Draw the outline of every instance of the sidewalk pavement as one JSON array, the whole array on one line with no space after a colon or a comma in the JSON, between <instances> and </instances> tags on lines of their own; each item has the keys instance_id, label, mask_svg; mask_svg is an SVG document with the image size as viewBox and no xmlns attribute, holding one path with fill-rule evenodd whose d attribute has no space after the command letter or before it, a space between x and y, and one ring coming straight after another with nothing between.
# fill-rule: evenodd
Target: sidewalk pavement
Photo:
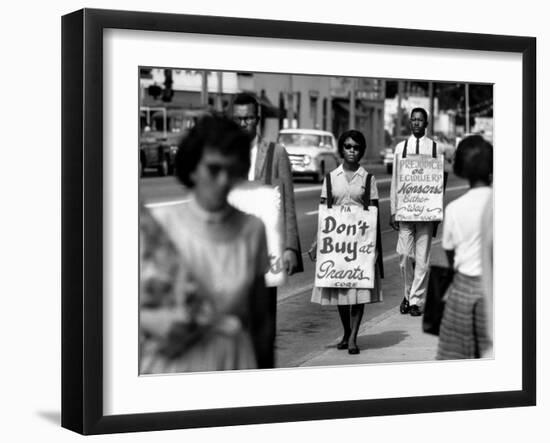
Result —
<instances>
[{"instance_id":1,"label":"sidewalk pavement","mask_svg":"<svg viewBox=\"0 0 550 443\"><path fill-rule=\"evenodd\" d=\"M399 304L402 298L402 283L397 266L387 267L386 278L383 285L384 291L384 300L394 300L394 307L369 320L364 320L359 330L357 343L360 349L360 353L356 355L351 355L345 350L337 350L336 345L341 338L341 336L323 348L309 354L300 359L297 366L331 366L357 364L431 361L435 360L438 342L438 337L433 335L424 333L422 329L422 316L416 317L400 314L399 309ZM434 240L430 260L431 264L444 264L447 260L439 240Z\"/></svg>"},{"instance_id":2,"label":"sidewalk pavement","mask_svg":"<svg viewBox=\"0 0 550 443\"><path fill-rule=\"evenodd\" d=\"M360 353L356 355L351 355L345 350L336 350L337 339L322 351L305 357L299 366L332 366L339 365L420 361L428 361L435 360L438 340L437 336L427 334L422 331L422 317L413 317L409 315L402 315L399 311L399 307L396 307L363 324L359 331L357 343L360 349Z\"/></svg>"},{"instance_id":3,"label":"sidewalk pavement","mask_svg":"<svg viewBox=\"0 0 550 443\"><path fill-rule=\"evenodd\" d=\"M385 267L386 275L383 281L384 300L382 303L390 307L375 317L367 319L365 315L359 330L357 343L361 352L356 355L351 355L345 350L337 350L336 345L341 338L341 330L336 330L333 341L312 352L293 360L291 366L332 366L357 364L432 361L435 359L439 337L422 332L422 317L413 317L409 315L402 315L399 311L399 305L402 299L403 285L397 263L387 266L392 261L397 260L397 253L385 258ZM438 238L433 240L430 263L442 265L447 264L447 259L440 242L441 228L438 234ZM370 305L366 305L367 311Z\"/></svg>"}]
</instances>

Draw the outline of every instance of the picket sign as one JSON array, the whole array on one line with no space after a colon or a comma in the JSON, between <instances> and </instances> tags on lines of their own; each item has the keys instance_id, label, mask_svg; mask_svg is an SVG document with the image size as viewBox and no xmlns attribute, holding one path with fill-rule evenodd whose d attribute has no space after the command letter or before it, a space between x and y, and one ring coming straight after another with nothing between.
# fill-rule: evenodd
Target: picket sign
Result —
<instances>
[{"instance_id":1,"label":"picket sign","mask_svg":"<svg viewBox=\"0 0 550 443\"><path fill-rule=\"evenodd\" d=\"M262 220L265 226L270 267L268 271L265 275L265 280L266 286L271 287L281 286L285 283L287 274L284 270L282 259L283 249L283 223L280 191L278 187L264 185L257 182L250 182L246 181L233 188L228 197L228 202L236 208L246 213L254 215Z\"/></svg>"},{"instance_id":2,"label":"picket sign","mask_svg":"<svg viewBox=\"0 0 550 443\"><path fill-rule=\"evenodd\" d=\"M415 221L441 221L443 217L444 170L444 155L433 156L414 154L410 154L403 158L399 158L397 164L396 197L396 209L395 220L408 222Z\"/></svg>"},{"instance_id":3,"label":"picket sign","mask_svg":"<svg viewBox=\"0 0 550 443\"><path fill-rule=\"evenodd\" d=\"M353 205L331 206L321 204L319 207L316 268L315 273L315 287L365 288L373 288L375 279L375 270L378 208L370 205L367 210L360 206Z\"/></svg>"}]
</instances>

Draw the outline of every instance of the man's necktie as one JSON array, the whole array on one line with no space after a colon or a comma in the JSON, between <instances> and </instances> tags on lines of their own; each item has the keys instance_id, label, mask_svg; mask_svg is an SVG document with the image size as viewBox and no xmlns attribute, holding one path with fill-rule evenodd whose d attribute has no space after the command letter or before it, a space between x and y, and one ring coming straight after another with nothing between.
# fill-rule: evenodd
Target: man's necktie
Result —
<instances>
[{"instance_id":1,"label":"man's necktie","mask_svg":"<svg viewBox=\"0 0 550 443\"><path fill-rule=\"evenodd\" d=\"M419 140L417 137L416 142L416 153L418 156L419 152Z\"/></svg>"}]
</instances>

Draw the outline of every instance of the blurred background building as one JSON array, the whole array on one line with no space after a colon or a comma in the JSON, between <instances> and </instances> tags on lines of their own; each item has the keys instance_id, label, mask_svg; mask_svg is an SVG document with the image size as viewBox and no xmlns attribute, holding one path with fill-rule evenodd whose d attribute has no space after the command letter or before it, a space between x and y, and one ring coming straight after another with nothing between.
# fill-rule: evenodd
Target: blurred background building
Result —
<instances>
[{"instance_id":1,"label":"blurred background building","mask_svg":"<svg viewBox=\"0 0 550 443\"><path fill-rule=\"evenodd\" d=\"M337 137L344 131L351 128L357 129L365 134L368 146L367 160L379 159L381 150L390 149L408 133L408 118L413 107L424 107L430 115L429 135L437 135L453 143L456 138L472 132L482 133L492 141L493 124L492 107L493 94L492 85L385 80L381 79L236 72L220 72L180 69L140 68L140 126L143 133L162 133L165 140L192 126L198 117L206 112L227 112L235 95L240 92L248 92L256 96L261 106L260 131L267 140L276 140L279 130L288 128L319 129L330 131Z\"/></svg>"}]
</instances>

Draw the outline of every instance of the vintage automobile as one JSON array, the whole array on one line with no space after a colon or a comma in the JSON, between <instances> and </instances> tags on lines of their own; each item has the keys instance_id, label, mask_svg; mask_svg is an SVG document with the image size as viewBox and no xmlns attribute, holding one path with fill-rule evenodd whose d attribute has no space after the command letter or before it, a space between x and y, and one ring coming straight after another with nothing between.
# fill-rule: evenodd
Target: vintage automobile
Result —
<instances>
[{"instance_id":1,"label":"vintage automobile","mask_svg":"<svg viewBox=\"0 0 550 443\"><path fill-rule=\"evenodd\" d=\"M383 163L385 167L388 174L392 174L393 168L394 154L397 144L404 140L405 140L406 136L398 136L392 141L391 146L384 149L381 153L383 153Z\"/></svg>"},{"instance_id":2,"label":"vintage automobile","mask_svg":"<svg viewBox=\"0 0 550 443\"><path fill-rule=\"evenodd\" d=\"M143 176L146 169L154 169L160 177L173 174L174 170L175 158L178 144L185 131L192 127L198 118L206 113L202 110L176 109L167 110L165 107L141 107L140 114L139 160L140 176Z\"/></svg>"},{"instance_id":3,"label":"vintage automobile","mask_svg":"<svg viewBox=\"0 0 550 443\"><path fill-rule=\"evenodd\" d=\"M277 142L286 148L291 164L293 176L307 176L312 177L314 181L321 182L326 174L338 166L340 162L338 153L336 140L334 136L331 132L311 129L284 129L279 131Z\"/></svg>"}]
</instances>

